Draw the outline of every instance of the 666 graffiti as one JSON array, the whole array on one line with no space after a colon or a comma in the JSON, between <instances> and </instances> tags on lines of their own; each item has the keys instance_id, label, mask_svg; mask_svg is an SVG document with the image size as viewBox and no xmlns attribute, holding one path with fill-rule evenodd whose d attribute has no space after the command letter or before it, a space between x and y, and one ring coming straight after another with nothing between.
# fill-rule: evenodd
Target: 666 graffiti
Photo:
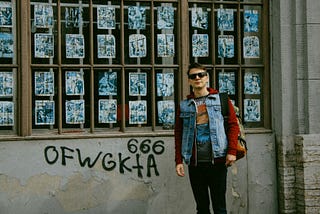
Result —
<instances>
[{"instance_id":1,"label":"666 graffiti","mask_svg":"<svg viewBox=\"0 0 320 214\"><path fill-rule=\"evenodd\" d=\"M102 168L106 171L112 171L118 169L121 174L125 174L127 172L132 173L136 173L139 178L143 178L144 173L147 177L151 177L153 173L157 176L160 175L157 164L156 160L156 156L163 154L165 150L164 142L160 140L153 142L149 139L146 139L140 142L136 139L130 139L127 143L127 150L131 154L127 155L119 151L117 155L112 154L114 153L100 151L96 154L91 156L84 156L79 148L72 148L65 146L46 146L44 149L44 156L45 160L48 164L53 165L61 163L61 165L66 166L67 164L74 165L76 161L80 167L86 167L93 168L97 163L101 162Z\"/></svg>"}]
</instances>

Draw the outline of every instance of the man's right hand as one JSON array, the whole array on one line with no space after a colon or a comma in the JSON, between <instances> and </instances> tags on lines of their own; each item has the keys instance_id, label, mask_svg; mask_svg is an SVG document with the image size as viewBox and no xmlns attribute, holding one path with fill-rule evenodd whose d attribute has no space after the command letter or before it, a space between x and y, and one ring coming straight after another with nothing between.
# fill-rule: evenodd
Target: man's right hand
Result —
<instances>
[{"instance_id":1,"label":"man's right hand","mask_svg":"<svg viewBox=\"0 0 320 214\"><path fill-rule=\"evenodd\" d=\"M176 171L177 175L183 177L185 174L184 169L184 165L182 164L177 164L176 167Z\"/></svg>"}]
</instances>

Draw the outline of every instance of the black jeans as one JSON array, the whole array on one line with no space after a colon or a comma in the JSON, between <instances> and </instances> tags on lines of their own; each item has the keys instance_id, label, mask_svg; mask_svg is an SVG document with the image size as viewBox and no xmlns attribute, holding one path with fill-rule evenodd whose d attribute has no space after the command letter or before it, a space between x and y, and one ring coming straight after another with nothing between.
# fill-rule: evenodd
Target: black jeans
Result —
<instances>
[{"instance_id":1,"label":"black jeans","mask_svg":"<svg viewBox=\"0 0 320 214\"><path fill-rule=\"evenodd\" d=\"M215 214L227 214L226 205L226 201L225 197L226 191L227 169L224 163L216 163L214 166L210 163L200 165L196 166L189 166L189 177L190 181L197 207L197 214L210 214L210 198L211 196L211 201L214 213ZM208 196L210 192L210 197Z\"/></svg>"}]
</instances>

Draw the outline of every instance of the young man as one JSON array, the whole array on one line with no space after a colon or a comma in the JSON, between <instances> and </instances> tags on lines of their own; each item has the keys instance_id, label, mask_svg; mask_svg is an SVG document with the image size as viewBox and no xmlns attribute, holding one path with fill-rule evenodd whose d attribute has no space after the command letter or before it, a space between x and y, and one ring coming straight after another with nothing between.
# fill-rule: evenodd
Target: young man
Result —
<instances>
[{"instance_id":1,"label":"young man","mask_svg":"<svg viewBox=\"0 0 320 214\"><path fill-rule=\"evenodd\" d=\"M210 214L210 196L214 214L226 214L226 201L225 197L226 189L227 167L231 166L236 160L236 148L239 128L233 106L230 100L228 100L229 109L227 133L225 133L224 120L221 110L221 105L218 91L211 88L207 88L207 83L209 80L208 74L205 67L197 63L189 65L188 74L188 82L194 91L185 100L181 101L176 117L175 138L175 152L176 172L178 176L184 176L185 174L183 162L188 165L189 177L195 200L198 214Z\"/></svg>"}]
</instances>

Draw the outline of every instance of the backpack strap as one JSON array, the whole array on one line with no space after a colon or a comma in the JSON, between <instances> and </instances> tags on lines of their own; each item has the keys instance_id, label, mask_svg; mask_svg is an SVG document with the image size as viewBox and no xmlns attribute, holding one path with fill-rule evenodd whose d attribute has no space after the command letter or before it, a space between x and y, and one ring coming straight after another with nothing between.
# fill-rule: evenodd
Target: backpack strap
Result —
<instances>
[{"instance_id":1,"label":"backpack strap","mask_svg":"<svg viewBox=\"0 0 320 214\"><path fill-rule=\"evenodd\" d=\"M228 98L228 94L226 93L219 93L220 100L221 106L221 112L223 116L224 120L224 125L226 131L228 127L228 121L229 111Z\"/></svg>"}]
</instances>

